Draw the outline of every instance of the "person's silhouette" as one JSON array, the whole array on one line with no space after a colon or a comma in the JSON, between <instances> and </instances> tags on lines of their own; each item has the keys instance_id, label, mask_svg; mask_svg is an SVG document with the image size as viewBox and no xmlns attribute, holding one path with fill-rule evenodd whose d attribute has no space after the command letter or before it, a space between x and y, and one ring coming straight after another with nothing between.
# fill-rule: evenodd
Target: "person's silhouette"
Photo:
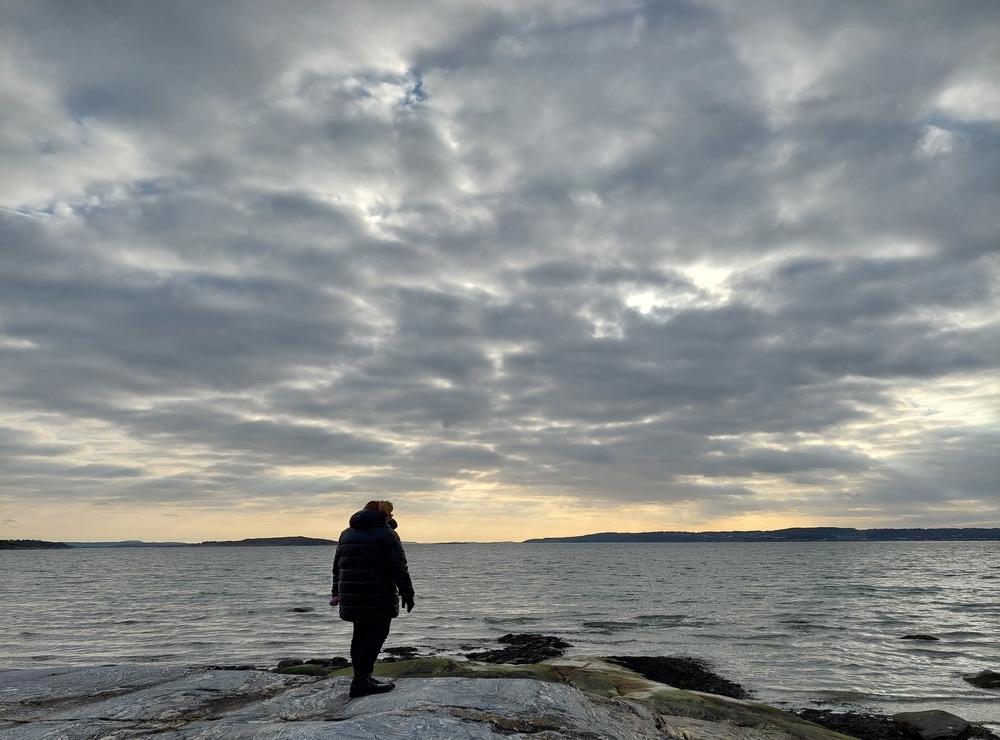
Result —
<instances>
[{"instance_id":1,"label":"person's silhouette","mask_svg":"<svg viewBox=\"0 0 1000 740\"><path fill-rule=\"evenodd\" d=\"M350 518L350 527L341 533L334 558L331 605L338 605L340 618L353 623L351 650L354 677L350 689L350 696L355 697L392 690L394 684L373 679L372 674L377 657L390 630L391 619L399 615L400 598L409 613L414 607L414 591L401 541L395 531L396 523L393 517L393 503L388 501L370 501Z\"/></svg>"}]
</instances>

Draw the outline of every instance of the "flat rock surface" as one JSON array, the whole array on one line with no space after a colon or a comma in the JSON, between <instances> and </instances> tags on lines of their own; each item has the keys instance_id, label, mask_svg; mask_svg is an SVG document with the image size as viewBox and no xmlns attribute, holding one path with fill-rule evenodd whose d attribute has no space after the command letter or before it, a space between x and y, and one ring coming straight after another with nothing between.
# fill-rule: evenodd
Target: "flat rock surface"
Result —
<instances>
[{"instance_id":1,"label":"flat rock surface","mask_svg":"<svg viewBox=\"0 0 1000 740\"><path fill-rule=\"evenodd\" d=\"M352 699L347 696L349 677L319 678L258 671L233 671L140 666L16 671L0 672L0 740L112 740L155 736L164 740L187 738L340 738L349 739L400 738L452 739L465 738L532 738L536 740L618 738L696 740L831 740L841 737L815 726L784 727L770 707L753 722L744 706L733 704L731 717L725 704L715 703L712 717L683 712L679 717L663 707L687 705L676 697L687 694L637 679L645 689L634 694L607 697L585 692L569 684L531 678L403 677L391 693ZM651 685L672 693L670 702L659 704L644 699ZM706 701L691 694L692 707Z\"/></svg>"},{"instance_id":2,"label":"flat rock surface","mask_svg":"<svg viewBox=\"0 0 1000 740\"><path fill-rule=\"evenodd\" d=\"M44 668L0 671L0 708L12 702L21 703L34 700L66 700L78 697L90 697L96 694L117 692L121 693L160 683L185 675L191 669L141 664L127 664L78 668Z\"/></svg>"}]
</instances>

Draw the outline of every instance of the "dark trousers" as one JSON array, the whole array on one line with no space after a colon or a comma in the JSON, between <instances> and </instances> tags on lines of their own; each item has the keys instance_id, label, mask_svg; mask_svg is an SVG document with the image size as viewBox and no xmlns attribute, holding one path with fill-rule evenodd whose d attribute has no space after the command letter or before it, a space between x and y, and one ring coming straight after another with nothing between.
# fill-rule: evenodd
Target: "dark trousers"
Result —
<instances>
[{"instance_id":1,"label":"dark trousers","mask_svg":"<svg viewBox=\"0 0 1000 740\"><path fill-rule=\"evenodd\" d=\"M391 620L387 619L371 618L353 622L353 633L350 651L353 666L354 680L360 682L371 676L378 655L389 633Z\"/></svg>"}]
</instances>

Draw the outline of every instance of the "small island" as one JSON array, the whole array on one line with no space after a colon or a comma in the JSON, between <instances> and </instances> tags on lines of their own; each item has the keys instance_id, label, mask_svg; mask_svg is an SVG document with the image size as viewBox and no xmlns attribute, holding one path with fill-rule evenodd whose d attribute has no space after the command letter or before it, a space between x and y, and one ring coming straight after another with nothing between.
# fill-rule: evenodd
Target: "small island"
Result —
<instances>
[{"instance_id":1,"label":"small island","mask_svg":"<svg viewBox=\"0 0 1000 740\"><path fill-rule=\"evenodd\" d=\"M70 549L70 545L62 542L53 542L40 540L22 539L5 539L0 541L0 550L28 550L51 549Z\"/></svg>"},{"instance_id":2,"label":"small island","mask_svg":"<svg viewBox=\"0 0 1000 740\"><path fill-rule=\"evenodd\" d=\"M290 536L288 537L250 538L233 541L204 541L193 546L202 547L231 547L254 546L333 546L337 545L337 540L299 536Z\"/></svg>"}]
</instances>

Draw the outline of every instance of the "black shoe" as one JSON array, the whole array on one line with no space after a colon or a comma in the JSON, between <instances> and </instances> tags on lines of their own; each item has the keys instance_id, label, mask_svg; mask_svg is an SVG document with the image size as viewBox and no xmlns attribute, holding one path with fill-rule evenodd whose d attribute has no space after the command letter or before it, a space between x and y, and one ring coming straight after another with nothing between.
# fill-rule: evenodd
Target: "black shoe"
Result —
<instances>
[{"instance_id":1,"label":"black shoe","mask_svg":"<svg viewBox=\"0 0 1000 740\"><path fill-rule=\"evenodd\" d=\"M370 678L363 683L357 683L352 682L349 692L351 699L373 694L385 693L395 688L395 685L391 683L379 683Z\"/></svg>"}]
</instances>

